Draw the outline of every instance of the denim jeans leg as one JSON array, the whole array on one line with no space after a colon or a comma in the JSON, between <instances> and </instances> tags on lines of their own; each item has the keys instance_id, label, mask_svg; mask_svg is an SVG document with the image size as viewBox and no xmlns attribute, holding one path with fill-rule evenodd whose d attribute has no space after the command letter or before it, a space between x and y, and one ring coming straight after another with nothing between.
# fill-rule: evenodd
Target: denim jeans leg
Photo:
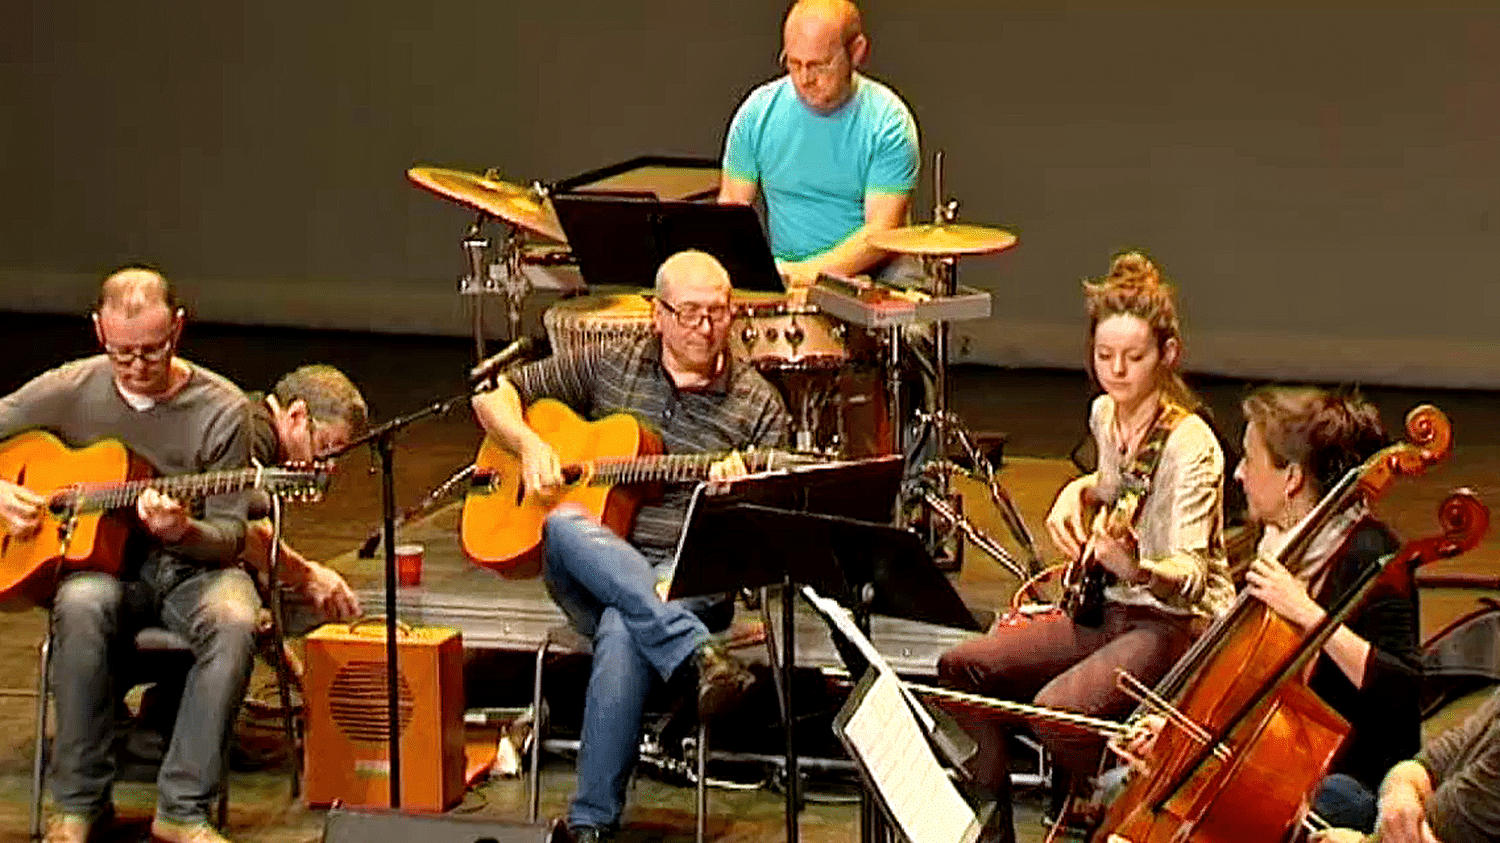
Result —
<instances>
[{"instance_id":1,"label":"denim jeans leg","mask_svg":"<svg viewBox=\"0 0 1500 843\"><path fill-rule=\"evenodd\" d=\"M1345 774L1336 773L1328 776L1321 782L1317 790L1312 810L1334 827L1353 829L1368 834L1373 833L1378 813L1378 801L1375 795L1356 779Z\"/></svg>"},{"instance_id":2,"label":"denim jeans leg","mask_svg":"<svg viewBox=\"0 0 1500 843\"><path fill-rule=\"evenodd\" d=\"M91 571L69 575L58 587L51 614L52 645L50 667L57 719L52 758L51 787L59 811L94 818L108 806L115 770L112 748L114 717L111 657L117 651L124 587L114 576Z\"/></svg>"},{"instance_id":3,"label":"denim jeans leg","mask_svg":"<svg viewBox=\"0 0 1500 843\"><path fill-rule=\"evenodd\" d=\"M175 726L158 778L158 817L179 822L207 822L211 805L224 777L223 753L232 732L233 719L243 697L250 676L259 599L249 575L236 567L198 572L173 588L162 598L162 625L189 640L195 660L187 676Z\"/></svg>"},{"instance_id":4,"label":"denim jeans leg","mask_svg":"<svg viewBox=\"0 0 1500 843\"><path fill-rule=\"evenodd\" d=\"M587 688L578 764L577 790L569 806L568 825L610 826L618 823L623 809L629 776L637 760L645 700L654 682L653 669L634 644L619 612L607 607L600 616L594 637L594 654Z\"/></svg>"},{"instance_id":5,"label":"denim jeans leg","mask_svg":"<svg viewBox=\"0 0 1500 843\"><path fill-rule=\"evenodd\" d=\"M709 635L702 621L680 603L664 603L655 592L657 577L651 565L634 547L582 513L562 511L548 517L545 528L547 580L560 605L575 621L586 620L590 606L615 608L636 647L661 678L667 679ZM575 611L585 617L572 617ZM580 631L590 634L582 625Z\"/></svg>"}]
</instances>

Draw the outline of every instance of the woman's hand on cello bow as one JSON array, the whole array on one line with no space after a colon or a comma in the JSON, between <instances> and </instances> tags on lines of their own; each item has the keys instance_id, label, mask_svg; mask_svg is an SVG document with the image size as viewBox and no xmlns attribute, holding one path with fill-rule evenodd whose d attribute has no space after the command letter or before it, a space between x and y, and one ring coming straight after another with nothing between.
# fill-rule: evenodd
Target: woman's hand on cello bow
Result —
<instances>
[{"instance_id":1,"label":"woman's hand on cello bow","mask_svg":"<svg viewBox=\"0 0 1500 843\"><path fill-rule=\"evenodd\" d=\"M1109 742L1110 749L1127 761L1137 773L1147 773L1145 758L1150 754L1159 735L1166 722L1166 718L1159 714L1151 714L1140 718L1130 725L1129 730L1123 736L1112 738Z\"/></svg>"},{"instance_id":2,"label":"woman's hand on cello bow","mask_svg":"<svg viewBox=\"0 0 1500 843\"><path fill-rule=\"evenodd\" d=\"M1309 838L1310 843L1363 843L1368 839L1365 834L1357 830L1342 828L1331 828L1313 833Z\"/></svg>"}]
</instances>

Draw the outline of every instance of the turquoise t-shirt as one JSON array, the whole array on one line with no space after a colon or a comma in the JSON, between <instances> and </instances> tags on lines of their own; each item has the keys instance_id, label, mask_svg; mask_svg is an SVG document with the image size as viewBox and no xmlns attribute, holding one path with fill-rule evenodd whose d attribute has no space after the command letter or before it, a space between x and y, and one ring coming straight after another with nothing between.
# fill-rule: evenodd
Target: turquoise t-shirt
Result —
<instances>
[{"instance_id":1,"label":"turquoise t-shirt","mask_svg":"<svg viewBox=\"0 0 1500 843\"><path fill-rule=\"evenodd\" d=\"M754 89L733 117L727 134L722 168L726 176L758 184L767 206L771 249L779 260L800 261L831 249L864 223L864 197L870 194L903 194L913 191L919 166L918 132L910 110L889 87L856 73L852 98L831 115L819 115L802 104L789 77L783 76Z\"/></svg>"}]
</instances>

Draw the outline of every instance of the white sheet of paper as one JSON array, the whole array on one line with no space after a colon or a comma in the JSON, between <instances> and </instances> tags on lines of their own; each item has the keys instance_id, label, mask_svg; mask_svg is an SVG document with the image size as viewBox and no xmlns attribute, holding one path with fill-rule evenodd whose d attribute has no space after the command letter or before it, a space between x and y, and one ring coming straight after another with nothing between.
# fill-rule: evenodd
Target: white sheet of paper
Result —
<instances>
[{"instance_id":1,"label":"white sheet of paper","mask_svg":"<svg viewBox=\"0 0 1500 843\"><path fill-rule=\"evenodd\" d=\"M933 719L899 680L894 671L868 638L858 628L848 610L834 600L821 596L812 587L802 586L804 598L838 628L845 638L854 644L873 669L898 681L895 683L899 693L907 700L923 728L930 730L935 727Z\"/></svg>"},{"instance_id":2,"label":"white sheet of paper","mask_svg":"<svg viewBox=\"0 0 1500 843\"><path fill-rule=\"evenodd\" d=\"M938 763L900 689L898 680L892 673L877 670L876 679L844 728L844 733L857 752L904 836L912 843L972 843L979 831L976 815Z\"/></svg>"}]
</instances>

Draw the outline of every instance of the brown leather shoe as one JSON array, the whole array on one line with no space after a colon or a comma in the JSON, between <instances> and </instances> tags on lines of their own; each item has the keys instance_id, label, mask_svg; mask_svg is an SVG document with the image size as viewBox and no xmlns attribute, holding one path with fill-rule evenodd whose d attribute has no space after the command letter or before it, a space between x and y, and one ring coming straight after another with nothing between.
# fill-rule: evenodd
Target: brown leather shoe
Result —
<instances>
[{"instance_id":1,"label":"brown leather shoe","mask_svg":"<svg viewBox=\"0 0 1500 843\"><path fill-rule=\"evenodd\" d=\"M152 839L166 843L231 843L228 839L206 821L194 822L180 822L154 817L150 829Z\"/></svg>"},{"instance_id":2,"label":"brown leather shoe","mask_svg":"<svg viewBox=\"0 0 1500 843\"><path fill-rule=\"evenodd\" d=\"M711 719L733 707L743 696L754 680L754 676L744 664L712 643L702 644L696 654L698 673L698 709L700 718Z\"/></svg>"}]
</instances>

